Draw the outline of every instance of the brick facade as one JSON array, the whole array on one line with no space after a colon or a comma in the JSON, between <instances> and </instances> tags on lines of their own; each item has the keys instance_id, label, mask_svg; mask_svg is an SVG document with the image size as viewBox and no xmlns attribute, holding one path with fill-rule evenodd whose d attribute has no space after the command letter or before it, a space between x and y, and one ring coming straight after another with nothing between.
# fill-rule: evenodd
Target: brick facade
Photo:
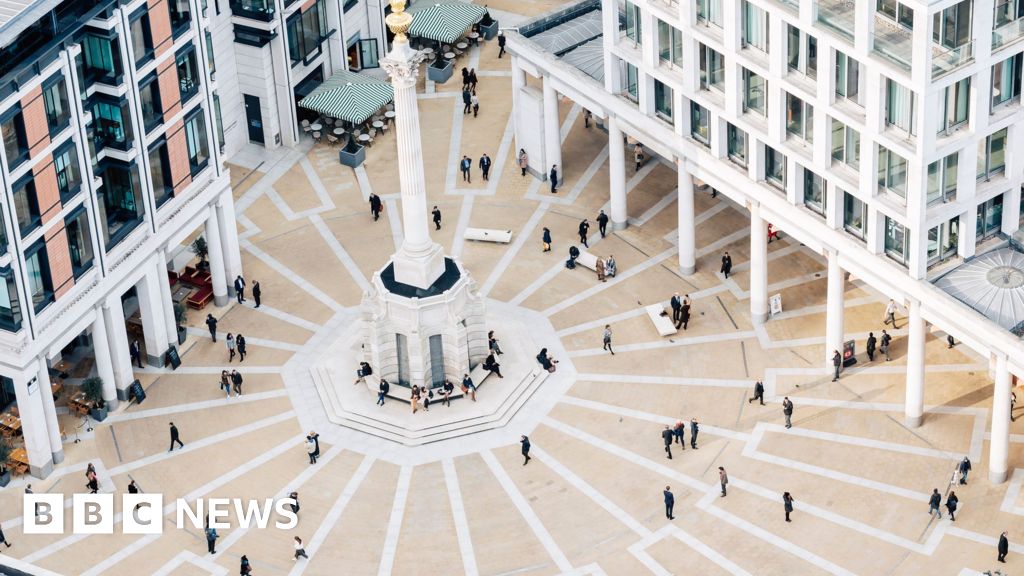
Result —
<instances>
[{"instance_id":1,"label":"brick facade","mask_svg":"<svg viewBox=\"0 0 1024 576\"><path fill-rule=\"evenodd\" d=\"M60 194L56 178L56 173L51 155L36 165L33 169L33 176L39 210L44 225L59 214L61 209Z\"/></svg>"},{"instance_id":2,"label":"brick facade","mask_svg":"<svg viewBox=\"0 0 1024 576\"><path fill-rule=\"evenodd\" d=\"M171 30L169 8L165 0L149 0L148 4L149 12L149 20L151 36L154 49L154 53L157 58L169 50L173 49L173 40Z\"/></svg>"},{"instance_id":3,"label":"brick facade","mask_svg":"<svg viewBox=\"0 0 1024 576\"><path fill-rule=\"evenodd\" d=\"M174 58L170 58L166 61L161 63L158 67L158 76L157 81L159 86L161 105L163 110L164 118L168 119L181 111L180 88L176 65Z\"/></svg>"},{"instance_id":4,"label":"brick facade","mask_svg":"<svg viewBox=\"0 0 1024 576\"><path fill-rule=\"evenodd\" d=\"M75 284L67 235L64 224L60 223L47 233L45 241L53 289L56 299L60 299L65 294L71 290Z\"/></svg>"},{"instance_id":5,"label":"brick facade","mask_svg":"<svg viewBox=\"0 0 1024 576\"><path fill-rule=\"evenodd\" d=\"M27 144L30 152L30 157L33 158L50 144L49 130L41 87L38 86L21 99L22 112Z\"/></svg>"},{"instance_id":6,"label":"brick facade","mask_svg":"<svg viewBox=\"0 0 1024 576\"><path fill-rule=\"evenodd\" d=\"M191 176L186 139L183 121L178 121L167 129L166 135L167 149L174 192L176 196L191 183Z\"/></svg>"}]
</instances>

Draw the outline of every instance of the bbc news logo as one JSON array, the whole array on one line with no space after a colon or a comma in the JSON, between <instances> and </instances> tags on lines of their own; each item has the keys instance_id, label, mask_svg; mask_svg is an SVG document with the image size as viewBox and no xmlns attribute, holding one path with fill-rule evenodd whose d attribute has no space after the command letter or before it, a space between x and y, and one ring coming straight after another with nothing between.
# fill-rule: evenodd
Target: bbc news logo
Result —
<instances>
[{"instance_id":1,"label":"bbc news logo","mask_svg":"<svg viewBox=\"0 0 1024 576\"><path fill-rule=\"evenodd\" d=\"M71 533L76 534L115 534L115 522L120 514L120 534L162 534L164 525L163 516L172 510L165 510L162 494L122 494L120 500L120 507L116 507L114 494L76 494L72 496L71 517ZM173 505L176 527L181 530L190 527L201 530L208 526L215 529L250 528L266 529L273 522L275 528L285 530L293 529L297 523L296 502L293 498L254 500L212 498L196 500L193 504L178 498ZM24 534L66 534L64 494L25 494L23 502Z\"/></svg>"}]
</instances>

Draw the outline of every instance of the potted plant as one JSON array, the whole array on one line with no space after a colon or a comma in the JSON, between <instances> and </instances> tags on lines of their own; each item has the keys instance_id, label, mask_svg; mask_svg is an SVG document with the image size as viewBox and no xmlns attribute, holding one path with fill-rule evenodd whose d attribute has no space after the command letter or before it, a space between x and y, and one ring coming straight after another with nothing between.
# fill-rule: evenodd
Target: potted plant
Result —
<instances>
[{"instance_id":1,"label":"potted plant","mask_svg":"<svg viewBox=\"0 0 1024 576\"><path fill-rule=\"evenodd\" d=\"M441 57L434 59L434 62L427 66L427 75L428 79L436 83L445 83L452 76L454 67L452 62Z\"/></svg>"},{"instance_id":2,"label":"potted plant","mask_svg":"<svg viewBox=\"0 0 1024 576\"><path fill-rule=\"evenodd\" d=\"M486 40L491 40L499 33L499 24L497 20L492 17L488 11L483 16L479 24L480 34Z\"/></svg>"},{"instance_id":3,"label":"potted plant","mask_svg":"<svg viewBox=\"0 0 1024 576\"><path fill-rule=\"evenodd\" d=\"M339 162L343 165L354 168L362 164L365 160L366 152L365 147L357 143L351 137L345 146L339 150Z\"/></svg>"},{"instance_id":4,"label":"potted plant","mask_svg":"<svg viewBox=\"0 0 1024 576\"><path fill-rule=\"evenodd\" d=\"M14 449L6 439L0 439L0 487L5 487L9 484L11 477L10 471L7 467L7 463Z\"/></svg>"},{"instance_id":5,"label":"potted plant","mask_svg":"<svg viewBox=\"0 0 1024 576\"><path fill-rule=\"evenodd\" d=\"M191 245L191 250L200 260L197 266L198 269L205 270L209 269L207 260L208 254L208 246L204 236L200 236L195 239Z\"/></svg>"},{"instance_id":6,"label":"potted plant","mask_svg":"<svg viewBox=\"0 0 1024 576\"><path fill-rule=\"evenodd\" d=\"M184 325L186 321L186 307L180 303L174 303L173 308L177 332L178 344L180 345L184 343L186 338L186 329Z\"/></svg>"},{"instance_id":7,"label":"potted plant","mask_svg":"<svg viewBox=\"0 0 1024 576\"><path fill-rule=\"evenodd\" d=\"M82 384L82 390L85 394L87 400L91 403L93 407L90 411L90 416L97 421L103 421L107 417L108 411L103 398L103 382L101 378L97 377L89 377Z\"/></svg>"}]
</instances>

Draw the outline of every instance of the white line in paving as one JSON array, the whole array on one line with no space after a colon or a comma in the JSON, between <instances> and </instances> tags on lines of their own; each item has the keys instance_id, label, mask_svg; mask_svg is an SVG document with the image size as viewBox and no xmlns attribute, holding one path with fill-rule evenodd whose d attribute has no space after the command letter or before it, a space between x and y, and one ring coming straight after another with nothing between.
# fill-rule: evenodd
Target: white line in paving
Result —
<instances>
[{"instance_id":1,"label":"white line in paving","mask_svg":"<svg viewBox=\"0 0 1024 576\"><path fill-rule=\"evenodd\" d=\"M456 469L453 460L449 458L442 461L442 465L454 523L458 543L463 564L463 568L465 576L478 576L478 569L470 531L462 497Z\"/></svg>"},{"instance_id":2,"label":"white line in paving","mask_svg":"<svg viewBox=\"0 0 1024 576\"><path fill-rule=\"evenodd\" d=\"M354 170L358 186L364 201L369 201L370 194L373 192L373 188L365 169L364 165L358 165Z\"/></svg>"},{"instance_id":3,"label":"white line in paving","mask_svg":"<svg viewBox=\"0 0 1024 576\"><path fill-rule=\"evenodd\" d=\"M241 242L243 248L249 251L252 255L261 260L272 269L279 273L281 276L294 284L321 302L335 312L340 311L342 308L339 304L326 294L277 260L249 241Z\"/></svg>"},{"instance_id":4,"label":"white line in paving","mask_svg":"<svg viewBox=\"0 0 1024 576\"><path fill-rule=\"evenodd\" d=\"M321 208L332 209L336 207L318 174L305 155L298 162L309 181L314 191L321 203ZM343 189L349 187L349 184L336 184L335 186Z\"/></svg>"},{"instance_id":5,"label":"white line in paving","mask_svg":"<svg viewBox=\"0 0 1024 576\"><path fill-rule=\"evenodd\" d=\"M490 174L498 176L489 179L488 184L488 193L492 195L496 194L504 168L514 137L514 119L510 113L508 121L499 146L497 154L492 158L493 162Z\"/></svg>"},{"instance_id":6,"label":"white line in paving","mask_svg":"<svg viewBox=\"0 0 1024 576\"><path fill-rule=\"evenodd\" d=\"M369 290L369 284L366 277L352 258L325 223L319 215L313 215L308 218L326 243L349 274L354 282L364 291Z\"/></svg>"},{"instance_id":7,"label":"white line in paving","mask_svg":"<svg viewBox=\"0 0 1024 576\"><path fill-rule=\"evenodd\" d=\"M550 317L592 296L626 281L650 268L660 265L662 261L675 254L678 250L674 247L663 251L646 259L642 263L620 272L608 282L598 282L593 286L577 293L543 311L544 315Z\"/></svg>"},{"instance_id":8,"label":"white line in paving","mask_svg":"<svg viewBox=\"0 0 1024 576\"><path fill-rule=\"evenodd\" d=\"M253 308L253 310L292 324L309 331L314 332L319 330L321 326L312 322L273 307L261 302L260 308Z\"/></svg>"},{"instance_id":9,"label":"white line in paving","mask_svg":"<svg viewBox=\"0 0 1024 576\"><path fill-rule=\"evenodd\" d=\"M580 114L581 114L582 108L579 104L573 103L573 104L562 123L560 126L560 141L563 142L567 139L571 130L577 121Z\"/></svg>"},{"instance_id":10,"label":"white line in paving","mask_svg":"<svg viewBox=\"0 0 1024 576\"><path fill-rule=\"evenodd\" d=\"M798 436L837 443L920 456L958 461L963 453L908 445L841 434L798 427L787 429L783 426L776 424L764 422L758 422L755 426L755 430L762 429L768 432L793 436Z\"/></svg>"},{"instance_id":11,"label":"white line in paving","mask_svg":"<svg viewBox=\"0 0 1024 576\"><path fill-rule=\"evenodd\" d=\"M464 244L464 232L469 225L469 221L473 210L473 195L467 195L463 197L455 234L452 242L451 253L452 258L460 258Z\"/></svg>"},{"instance_id":12,"label":"white line in paving","mask_svg":"<svg viewBox=\"0 0 1024 576\"><path fill-rule=\"evenodd\" d=\"M751 574L739 566L717 551L702 542L695 536L673 525L672 535L681 542L717 565L730 574L737 576L752 576Z\"/></svg>"},{"instance_id":13,"label":"white line in paving","mask_svg":"<svg viewBox=\"0 0 1024 576\"><path fill-rule=\"evenodd\" d=\"M752 339L756 334L752 330L739 332L715 334L650 342L621 345L616 346L618 353L695 345ZM605 350L597 348L576 350L568 353L570 357L578 357L597 356L609 353Z\"/></svg>"},{"instance_id":14,"label":"white line in paving","mask_svg":"<svg viewBox=\"0 0 1024 576\"><path fill-rule=\"evenodd\" d=\"M646 549L664 539L675 527L671 525L665 525L657 531L629 546L627 550L653 574L656 576L673 576L673 574L667 570L652 557L646 550Z\"/></svg>"},{"instance_id":15,"label":"white line in paving","mask_svg":"<svg viewBox=\"0 0 1024 576\"><path fill-rule=\"evenodd\" d=\"M273 349L295 352L299 351L302 347L300 345L257 337L246 337L247 344ZM187 327L186 330L189 335L200 337L210 335L208 330L195 327ZM218 335L221 339L226 337L226 332L218 331ZM223 351L227 352L226 347ZM251 355L251 352L246 353Z\"/></svg>"},{"instance_id":16,"label":"white line in paving","mask_svg":"<svg viewBox=\"0 0 1024 576\"><path fill-rule=\"evenodd\" d=\"M213 400L202 401L131 412L119 412L108 416L106 423L110 424L153 417L217 408L230 405L242 404L287 396L287 389L280 389L231 397L230 399L220 398Z\"/></svg>"},{"instance_id":17,"label":"white line in paving","mask_svg":"<svg viewBox=\"0 0 1024 576\"><path fill-rule=\"evenodd\" d=\"M664 416L585 399L573 396L563 396L559 401L564 404L576 406L603 412L651 422L663 425L672 425L682 418ZM742 441L747 441L751 438L749 434L707 424L700 424L700 432Z\"/></svg>"},{"instance_id":18,"label":"white line in paving","mask_svg":"<svg viewBox=\"0 0 1024 576\"><path fill-rule=\"evenodd\" d=\"M180 366L176 369L166 368L157 368L148 366L142 369L135 367L132 372L147 374L214 374L219 375L225 366ZM279 374L283 369L279 366L249 366L244 370L248 374Z\"/></svg>"},{"instance_id":19,"label":"white line in paving","mask_svg":"<svg viewBox=\"0 0 1024 576\"><path fill-rule=\"evenodd\" d=\"M534 533L537 539L543 546L557 566L563 572L569 572L573 570L572 565L535 513L496 458L491 450L483 450L480 454L497 480Z\"/></svg>"},{"instance_id":20,"label":"white line in paving","mask_svg":"<svg viewBox=\"0 0 1024 576\"><path fill-rule=\"evenodd\" d=\"M576 381L590 381L595 382L618 383L625 381L632 383L636 383L658 385L687 386L735 388L753 388L753 379L689 378L685 377L652 376L582 373L577 375Z\"/></svg>"},{"instance_id":21,"label":"white line in paving","mask_svg":"<svg viewBox=\"0 0 1024 576\"><path fill-rule=\"evenodd\" d=\"M550 205L546 202L541 202L521 230L515 237L511 245L504 253L480 289L480 294L486 297L499 279L504 271L508 268L526 242L534 235L534 231L541 219L547 211ZM539 186L539 180L535 180L531 187Z\"/></svg>"},{"instance_id":22,"label":"white line in paving","mask_svg":"<svg viewBox=\"0 0 1024 576\"><path fill-rule=\"evenodd\" d=\"M390 576L392 571L407 500L409 491L413 466L401 466L385 539L382 550L382 555L378 572L378 576Z\"/></svg>"},{"instance_id":23,"label":"white line in paving","mask_svg":"<svg viewBox=\"0 0 1024 576\"><path fill-rule=\"evenodd\" d=\"M457 186L456 177L457 174L461 175L458 165L464 153L460 150L461 146L461 139L465 115L463 112L464 106L460 92L459 97L452 102L452 121L450 129L449 155L445 170L445 191L451 191L456 190Z\"/></svg>"},{"instance_id":24,"label":"white line in paving","mask_svg":"<svg viewBox=\"0 0 1024 576\"><path fill-rule=\"evenodd\" d=\"M148 545L154 542L160 538L160 534L152 534L141 537L107 557L96 565L81 573L81 576L98 576L103 574L115 565L128 557L137 553Z\"/></svg>"},{"instance_id":25,"label":"white line in paving","mask_svg":"<svg viewBox=\"0 0 1024 576\"><path fill-rule=\"evenodd\" d=\"M642 226L659 213L677 200L678 194L678 187L662 198L640 216L635 218L628 218L627 221L630 226Z\"/></svg>"}]
</instances>

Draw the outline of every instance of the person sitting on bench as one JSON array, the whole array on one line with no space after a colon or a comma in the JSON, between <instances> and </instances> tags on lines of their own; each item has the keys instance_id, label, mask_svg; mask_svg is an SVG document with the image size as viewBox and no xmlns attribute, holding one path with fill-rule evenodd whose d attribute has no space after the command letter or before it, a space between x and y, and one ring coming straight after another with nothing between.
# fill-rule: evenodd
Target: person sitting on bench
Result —
<instances>
[{"instance_id":1,"label":"person sitting on bench","mask_svg":"<svg viewBox=\"0 0 1024 576\"><path fill-rule=\"evenodd\" d=\"M373 373L371 366L366 362L360 362L360 367L357 371L357 378L353 384L365 383L365 377Z\"/></svg>"},{"instance_id":2,"label":"person sitting on bench","mask_svg":"<svg viewBox=\"0 0 1024 576\"><path fill-rule=\"evenodd\" d=\"M566 263L566 267L570 269L574 269L576 265L575 261L579 257L580 253L576 246L570 246L569 251L569 258Z\"/></svg>"},{"instance_id":3,"label":"person sitting on bench","mask_svg":"<svg viewBox=\"0 0 1024 576\"><path fill-rule=\"evenodd\" d=\"M483 364L483 368L498 376L500 378L504 378L500 372L500 365L497 361L493 352L491 352L486 358Z\"/></svg>"},{"instance_id":4,"label":"person sitting on bench","mask_svg":"<svg viewBox=\"0 0 1024 576\"><path fill-rule=\"evenodd\" d=\"M547 348L542 348L540 352L536 358L543 368L549 372L554 372L556 369L555 365L559 362L553 359L548 356Z\"/></svg>"}]
</instances>

